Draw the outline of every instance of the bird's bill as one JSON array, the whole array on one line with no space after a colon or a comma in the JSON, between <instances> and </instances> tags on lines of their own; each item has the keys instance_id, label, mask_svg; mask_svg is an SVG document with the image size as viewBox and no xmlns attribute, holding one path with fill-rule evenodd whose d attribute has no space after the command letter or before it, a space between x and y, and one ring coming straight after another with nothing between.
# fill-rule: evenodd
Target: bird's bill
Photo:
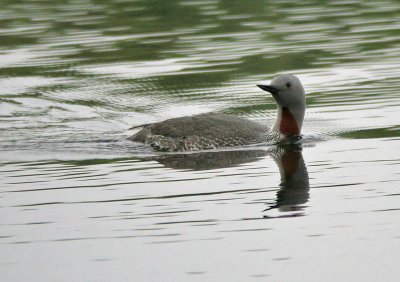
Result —
<instances>
[{"instance_id":1,"label":"bird's bill","mask_svg":"<svg viewBox=\"0 0 400 282\"><path fill-rule=\"evenodd\" d=\"M278 91L278 89L271 85L264 85L260 84L256 86L260 87L259 88L272 94L276 94Z\"/></svg>"}]
</instances>

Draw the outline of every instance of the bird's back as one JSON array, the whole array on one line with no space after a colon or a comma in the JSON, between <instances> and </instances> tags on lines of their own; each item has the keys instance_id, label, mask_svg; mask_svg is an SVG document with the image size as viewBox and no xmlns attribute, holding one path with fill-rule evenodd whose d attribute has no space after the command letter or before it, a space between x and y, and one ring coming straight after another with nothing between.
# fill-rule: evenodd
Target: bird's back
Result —
<instances>
[{"instance_id":1,"label":"bird's back","mask_svg":"<svg viewBox=\"0 0 400 282\"><path fill-rule=\"evenodd\" d=\"M129 138L130 140L142 142L164 151L192 151L253 144L262 142L269 131L268 127L258 123L239 117L225 114L215 113L211 113L193 116L169 119L165 121L148 125L134 135Z\"/></svg>"}]
</instances>

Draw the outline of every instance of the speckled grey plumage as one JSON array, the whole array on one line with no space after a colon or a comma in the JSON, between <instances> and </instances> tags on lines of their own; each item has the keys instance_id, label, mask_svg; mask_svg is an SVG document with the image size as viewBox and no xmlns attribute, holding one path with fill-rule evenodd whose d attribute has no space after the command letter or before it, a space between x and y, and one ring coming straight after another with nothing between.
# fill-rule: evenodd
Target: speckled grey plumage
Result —
<instances>
[{"instance_id":1,"label":"speckled grey plumage","mask_svg":"<svg viewBox=\"0 0 400 282\"><path fill-rule=\"evenodd\" d=\"M254 144L264 142L268 139L269 128L259 123L235 116L217 113L210 113L193 116L169 119L162 122L147 125L138 132L129 138L131 140L141 142L148 144L161 151L194 151Z\"/></svg>"}]
</instances>

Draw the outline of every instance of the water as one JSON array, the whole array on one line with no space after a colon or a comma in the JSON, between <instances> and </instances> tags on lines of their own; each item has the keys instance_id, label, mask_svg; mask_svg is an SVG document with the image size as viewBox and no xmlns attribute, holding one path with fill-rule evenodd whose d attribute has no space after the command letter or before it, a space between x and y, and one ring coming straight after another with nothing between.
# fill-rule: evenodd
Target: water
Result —
<instances>
[{"instance_id":1,"label":"water","mask_svg":"<svg viewBox=\"0 0 400 282\"><path fill-rule=\"evenodd\" d=\"M301 1L160 1L13 1L1 1L0 18L0 249L0 280L5 281L375 281L397 281L400 246L399 212L400 152L400 59L400 7L397 1ZM274 101L254 85L268 81L277 74L289 72L298 75L306 89L308 106L304 127L306 141L301 148L265 146L191 154L165 154L126 140L134 131L129 127L170 118L214 111L229 113L272 124L275 116Z\"/></svg>"}]
</instances>

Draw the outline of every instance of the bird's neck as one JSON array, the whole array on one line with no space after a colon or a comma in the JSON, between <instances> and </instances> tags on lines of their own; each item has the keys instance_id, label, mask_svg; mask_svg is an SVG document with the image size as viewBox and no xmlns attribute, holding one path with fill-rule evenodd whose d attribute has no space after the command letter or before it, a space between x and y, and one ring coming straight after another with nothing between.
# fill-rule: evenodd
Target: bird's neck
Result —
<instances>
[{"instance_id":1,"label":"bird's neck","mask_svg":"<svg viewBox=\"0 0 400 282\"><path fill-rule=\"evenodd\" d=\"M279 105L278 109L277 118L274 126L273 131L277 132L284 136L297 135L301 133L302 124L304 117L304 110L300 109L292 109L288 107L280 107Z\"/></svg>"}]
</instances>

